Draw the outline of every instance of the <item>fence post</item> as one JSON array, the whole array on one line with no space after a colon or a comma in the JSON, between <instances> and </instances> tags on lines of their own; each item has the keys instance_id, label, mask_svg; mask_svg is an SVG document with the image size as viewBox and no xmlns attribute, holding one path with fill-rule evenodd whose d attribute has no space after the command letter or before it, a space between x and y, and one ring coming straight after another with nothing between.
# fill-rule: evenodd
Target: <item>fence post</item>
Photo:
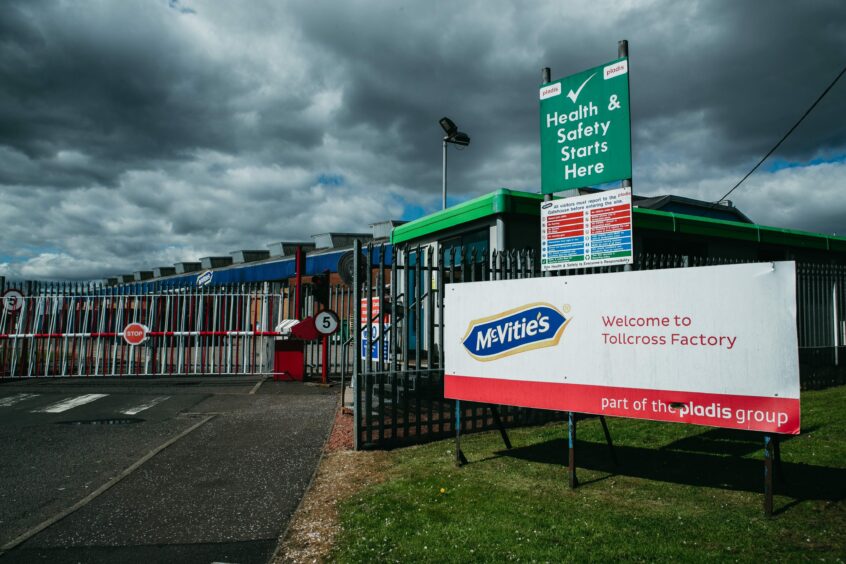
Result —
<instances>
[{"instance_id":1,"label":"fence post","mask_svg":"<svg viewBox=\"0 0 846 564\"><path fill-rule=\"evenodd\" d=\"M354 401L353 405L354 419L354 432L353 436L354 450L360 450L359 438L360 436L360 422L361 416L360 412L359 389L359 360L361 344L361 335L360 331L361 319L361 308L359 264L361 248L361 244L359 240L355 238L353 252L353 315L354 321L352 330L354 338L353 343L352 381L351 385Z\"/></svg>"},{"instance_id":2,"label":"fence post","mask_svg":"<svg viewBox=\"0 0 846 564\"><path fill-rule=\"evenodd\" d=\"M438 368L444 370L444 316L444 294L445 288L444 277L446 272L444 266L445 252L443 246L439 244L438 252L437 279L437 292L439 327L437 348L438 346Z\"/></svg>"}]
</instances>

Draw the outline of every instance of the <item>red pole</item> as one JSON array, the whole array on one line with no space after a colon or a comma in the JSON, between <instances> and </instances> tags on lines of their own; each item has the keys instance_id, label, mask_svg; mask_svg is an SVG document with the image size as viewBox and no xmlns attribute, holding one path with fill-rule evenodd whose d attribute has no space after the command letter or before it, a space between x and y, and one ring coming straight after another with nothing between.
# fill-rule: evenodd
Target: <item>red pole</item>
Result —
<instances>
[{"instance_id":1,"label":"red pole","mask_svg":"<svg viewBox=\"0 0 846 564\"><path fill-rule=\"evenodd\" d=\"M114 302L109 304L108 311L107 331L111 331L113 328L112 322L117 305L118 297L114 297ZM104 341L103 370L103 375L106 375L106 373L111 355L111 344L106 344Z\"/></svg>"},{"instance_id":2,"label":"red pole","mask_svg":"<svg viewBox=\"0 0 846 564\"><path fill-rule=\"evenodd\" d=\"M79 302L75 302L75 309L71 331L75 333L79 333L80 310L80 306ZM70 370L68 375L72 375L73 367L75 366L76 352L76 347L78 338L74 338L71 342L71 353Z\"/></svg>"},{"instance_id":3,"label":"red pole","mask_svg":"<svg viewBox=\"0 0 846 564\"><path fill-rule=\"evenodd\" d=\"M295 319L301 320L302 316L302 277L305 264L305 260L304 253L301 246L297 246L295 266L296 268L296 274L295 289L296 293L295 304Z\"/></svg>"},{"instance_id":4,"label":"red pole","mask_svg":"<svg viewBox=\"0 0 846 564\"><path fill-rule=\"evenodd\" d=\"M243 326L242 315L243 295L237 295L237 304L236 308L237 312L236 319L235 330L238 331L242 330ZM236 335L233 339L235 343L235 362L234 373L238 374L239 366L239 354L242 337Z\"/></svg>"},{"instance_id":5,"label":"red pole","mask_svg":"<svg viewBox=\"0 0 846 564\"><path fill-rule=\"evenodd\" d=\"M209 319L212 309L209 305L210 302L203 291L201 295L201 301L203 312L203 324L200 329L204 331L209 327ZM205 375L206 358L207 350L209 346L209 337L201 337L201 365L200 372Z\"/></svg>"},{"instance_id":6,"label":"red pole","mask_svg":"<svg viewBox=\"0 0 846 564\"><path fill-rule=\"evenodd\" d=\"M164 337L157 341L151 337L152 349L152 357L151 364L153 373L156 372L158 353L158 345L164 342ZM151 329L157 329L160 322L161 311L162 307L162 299L156 299L155 312L153 315L153 321L151 324Z\"/></svg>"},{"instance_id":7,"label":"red pole","mask_svg":"<svg viewBox=\"0 0 846 564\"><path fill-rule=\"evenodd\" d=\"M323 335L321 340L322 342L322 353L321 357L322 371L322 384L327 386L328 382L328 335Z\"/></svg>"}]
</instances>

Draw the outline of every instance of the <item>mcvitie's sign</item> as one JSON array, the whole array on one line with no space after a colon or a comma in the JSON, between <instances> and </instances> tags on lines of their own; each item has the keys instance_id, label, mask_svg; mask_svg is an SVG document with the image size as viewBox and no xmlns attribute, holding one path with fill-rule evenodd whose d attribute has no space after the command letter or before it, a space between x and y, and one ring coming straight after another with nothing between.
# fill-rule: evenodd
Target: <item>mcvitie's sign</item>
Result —
<instances>
[{"instance_id":1,"label":"mcvitie's sign","mask_svg":"<svg viewBox=\"0 0 846 564\"><path fill-rule=\"evenodd\" d=\"M452 284L445 285L445 397L459 400L789 434L800 433L800 412L795 270L793 261L691 268Z\"/></svg>"}]
</instances>

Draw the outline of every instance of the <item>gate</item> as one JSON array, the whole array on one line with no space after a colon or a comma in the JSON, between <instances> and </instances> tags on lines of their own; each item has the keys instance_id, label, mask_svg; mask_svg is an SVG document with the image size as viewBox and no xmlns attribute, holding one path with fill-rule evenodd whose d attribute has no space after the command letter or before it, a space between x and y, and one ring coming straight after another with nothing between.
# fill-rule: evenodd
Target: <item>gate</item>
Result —
<instances>
[{"instance_id":1,"label":"gate","mask_svg":"<svg viewBox=\"0 0 846 564\"><path fill-rule=\"evenodd\" d=\"M0 313L0 377L177 375L227 375L266 374L272 371L272 341L278 334L272 329L284 316L287 303L285 296L264 283L233 286L171 288L149 285L118 287L29 283L18 288L24 296L14 307L4 307ZM139 345L131 346L123 338L124 328L131 323L140 323L148 328L147 339Z\"/></svg>"},{"instance_id":2,"label":"gate","mask_svg":"<svg viewBox=\"0 0 846 564\"><path fill-rule=\"evenodd\" d=\"M393 447L451 436L455 433L456 416L460 415L462 432L493 429L499 420L506 426L541 423L561 418L557 412L461 402L461 414L456 413L454 401L443 399L444 358L442 345L443 293L445 283L511 279L535 276L538 270L533 254L528 252L496 253L489 258L485 249L439 249L436 253L431 247L393 248L394 262L390 270L372 260L374 248L371 244L360 257L356 246L356 255L364 265L353 270L361 275L353 285L354 301L363 304L353 324L360 329L355 336L355 350L360 352L354 365L355 429L355 448ZM382 329L379 341L371 342L374 325Z\"/></svg>"},{"instance_id":3,"label":"gate","mask_svg":"<svg viewBox=\"0 0 846 564\"><path fill-rule=\"evenodd\" d=\"M6 287L24 296L0 308L0 377L89 376L269 375L273 373L273 343L281 334L275 330L280 321L295 317L293 291L280 283L262 283L199 287L195 286L172 287L164 284L135 284L114 287L77 284L28 282ZM148 328L148 338L141 345L131 346L123 339L124 328L131 323L141 323ZM306 346L306 369L310 376L320 375L321 354L318 346L309 342ZM337 374L348 361L341 357L340 333L329 342L329 363ZM350 292L343 288L333 288L331 304L341 312L349 308ZM306 292L305 307L313 309L310 293Z\"/></svg>"},{"instance_id":4,"label":"gate","mask_svg":"<svg viewBox=\"0 0 846 564\"><path fill-rule=\"evenodd\" d=\"M461 414L456 414L454 401L443 399L444 358L442 345L443 291L446 283L528 278L542 275L532 251L513 251L488 253L484 250L452 248L446 251L442 247L435 251L432 247L394 248L394 265L390 270L374 261L374 247L369 245L359 257L357 245L356 254L363 265L354 270L360 275L354 286L354 302L363 304L355 313L355 347L357 360L353 362L355 397L355 448L379 448L399 446L454 436L456 415L460 415L462 433L496 428L497 417L506 425L534 424L563 418L561 413L502 406L497 407L461 401ZM846 383L844 360L846 336L846 266L800 263L797 267L797 318L802 389L811 389ZM750 262L736 259L639 253L632 265L561 271L557 275L570 276L620 271L695 267ZM374 324L384 330L378 342L370 342Z\"/></svg>"},{"instance_id":5,"label":"gate","mask_svg":"<svg viewBox=\"0 0 846 564\"><path fill-rule=\"evenodd\" d=\"M273 342L282 335L274 329L282 320L296 318L294 289L281 282L267 282L199 287L195 285L172 286L165 283L142 283L114 286L62 283L24 282L4 285L0 290L17 290L23 297L15 302L0 306L0 378L49 377L222 375L273 375ZM338 379L351 373L352 359L351 339L352 293L348 287L337 286L330 289L329 307L337 312L343 321L341 330L328 339L328 370L331 378ZM307 379L320 379L322 372L321 343L311 341L304 344L305 374ZM148 339L140 345L130 346L123 338L123 330L129 323L141 323L148 328ZM303 315L311 315L317 310L310 285L303 285Z\"/></svg>"}]
</instances>

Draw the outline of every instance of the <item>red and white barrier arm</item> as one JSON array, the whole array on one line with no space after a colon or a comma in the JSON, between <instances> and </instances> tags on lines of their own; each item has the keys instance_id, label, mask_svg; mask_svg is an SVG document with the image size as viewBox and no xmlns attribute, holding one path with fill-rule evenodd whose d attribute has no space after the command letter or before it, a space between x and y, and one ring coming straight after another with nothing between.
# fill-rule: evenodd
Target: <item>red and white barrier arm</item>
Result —
<instances>
[{"instance_id":1,"label":"red and white barrier arm","mask_svg":"<svg viewBox=\"0 0 846 564\"><path fill-rule=\"evenodd\" d=\"M279 332L269 331L155 331L151 331L146 334L151 337L194 336L204 337L219 336L241 336L274 337L285 336L286 334ZM8 334L0 334L0 340L7 339L19 339L23 338L34 339L81 338L109 338L122 337L123 333L115 332L91 332L87 333L30 333Z\"/></svg>"}]
</instances>

